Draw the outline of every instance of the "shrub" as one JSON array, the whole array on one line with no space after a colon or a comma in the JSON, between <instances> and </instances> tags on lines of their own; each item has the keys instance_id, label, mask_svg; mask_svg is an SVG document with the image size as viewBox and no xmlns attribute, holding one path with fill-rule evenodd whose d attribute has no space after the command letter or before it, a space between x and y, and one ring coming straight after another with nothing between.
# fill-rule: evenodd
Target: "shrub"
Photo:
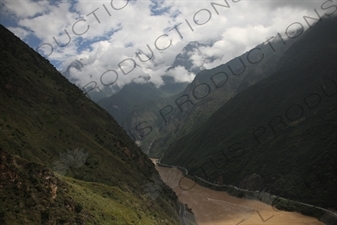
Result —
<instances>
[{"instance_id":1,"label":"shrub","mask_svg":"<svg viewBox=\"0 0 337 225\"><path fill-rule=\"evenodd\" d=\"M76 213L80 213L82 211L83 207L80 203L77 203L75 206L75 211Z\"/></svg>"}]
</instances>

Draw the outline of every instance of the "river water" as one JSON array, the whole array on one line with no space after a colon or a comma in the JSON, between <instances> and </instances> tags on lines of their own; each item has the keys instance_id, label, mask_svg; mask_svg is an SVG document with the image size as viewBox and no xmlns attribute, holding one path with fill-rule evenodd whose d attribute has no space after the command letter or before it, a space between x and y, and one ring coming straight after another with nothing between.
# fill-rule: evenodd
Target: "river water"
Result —
<instances>
[{"instance_id":1,"label":"river water","mask_svg":"<svg viewBox=\"0 0 337 225\"><path fill-rule=\"evenodd\" d=\"M198 225L271 225L325 225L317 219L293 212L277 211L270 206L257 200L241 198L236 198L231 196L227 193L208 189L197 184L193 181L183 176L182 172L175 168L155 166L164 182L174 190L181 202L188 205L188 207L192 209ZM156 160L151 160L155 163L156 163Z\"/></svg>"}]
</instances>

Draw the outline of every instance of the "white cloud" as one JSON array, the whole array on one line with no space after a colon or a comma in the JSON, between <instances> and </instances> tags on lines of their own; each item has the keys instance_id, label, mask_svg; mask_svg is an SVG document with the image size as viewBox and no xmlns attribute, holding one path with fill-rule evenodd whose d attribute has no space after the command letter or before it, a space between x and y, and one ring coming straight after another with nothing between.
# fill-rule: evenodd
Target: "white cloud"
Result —
<instances>
[{"instance_id":1,"label":"white cloud","mask_svg":"<svg viewBox=\"0 0 337 225\"><path fill-rule=\"evenodd\" d=\"M189 71L188 71L183 67L181 66L179 66L175 68L170 70L167 74L174 77L176 82L192 82L195 76L196 75Z\"/></svg>"},{"instance_id":2,"label":"white cloud","mask_svg":"<svg viewBox=\"0 0 337 225\"><path fill-rule=\"evenodd\" d=\"M33 17L34 16L41 13L45 13L47 10L48 6L48 2L46 1L35 1L35 2L30 0L22 1L13 1L6 0L4 1L5 7L5 9L13 13L19 18Z\"/></svg>"},{"instance_id":3,"label":"white cloud","mask_svg":"<svg viewBox=\"0 0 337 225\"><path fill-rule=\"evenodd\" d=\"M73 78L78 80L76 85L83 86L92 81L103 87L100 81L102 74L108 70L115 70L118 74L118 79L115 84L122 86L140 75L148 74L156 85L162 85L161 76L166 74L174 77L177 82L191 81L195 76L181 67L165 72L167 68L171 66L176 55L180 53L183 47L191 41L210 42L214 43L212 47L201 47L193 54L192 59L196 65L209 69L224 63L263 42L278 32L283 33L290 24L298 22L308 27L303 18L304 15L316 17L315 8L320 15L333 12L335 8L329 6L336 5L336 1L326 1L325 6L321 7L324 1L270 1L250 0L235 2L228 0L228 8L219 5L226 5L226 1L222 0L206 1L207 0L193 1L164 0L156 1L130 1L120 0L108 1L62 1L57 4L50 5L47 1L32 2L32 1L18 2L4 0L5 9L16 17L18 27L11 26L11 30L19 37L24 38L29 34L34 35L41 40L40 44L47 43L53 46L52 54L49 45L46 44L38 50L46 55L50 54L48 58L61 63L63 70L71 61L80 59L85 65L81 72L71 70ZM155 55L152 60L143 63L134 53L142 51L147 55ZM125 76L120 68L128 70L133 69L133 64L127 69L126 62L132 62L130 58L134 60L138 66ZM54 42L53 36L60 43L66 43L70 40L64 32L65 28L71 37L69 44L64 47L60 47ZM116 79L111 71L104 76L106 84ZM209 61L209 57L217 57L214 62ZM74 33L84 33L78 36ZM168 47L164 50L157 49ZM144 61L145 56L141 55Z\"/></svg>"}]
</instances>

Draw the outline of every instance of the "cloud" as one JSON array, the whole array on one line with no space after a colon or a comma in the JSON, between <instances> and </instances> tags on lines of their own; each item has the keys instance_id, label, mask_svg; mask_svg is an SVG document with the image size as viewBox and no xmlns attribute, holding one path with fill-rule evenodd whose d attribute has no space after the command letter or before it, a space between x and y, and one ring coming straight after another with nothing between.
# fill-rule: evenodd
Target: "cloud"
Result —
<instances>
[{"instance_id":1,"label":"cloud","mask_svg":"<svg viewBox=\"0 0 337 225\"><path fill-rule=\"evenodd\" d=\"M323 1L317 0L292 0L294 1L286 0L271 0L267 2L264 3L269 7L272 9L283 7L297 8L306 9L312 9L322 4Z\"/></svg>"},{"instance_id":2,"label":"cloud","mask_svg":"<svg viewBox=\"0 0 337 225\"><path fill-rule=\"evenodd\" d=\"M48 2L46 1L33 1L29 0L25 1L12 1L6 0L2 3L4 3L4 10L8 11L14 14L16 17L21 18L33 17L37 15L37 14L41 14L44 13L48 11Z\"/></svg>"},{"instance_id":3,"label":"cloud","mask_svg":"<svg viewBox=\"0 0 337 225\"><path fill-rule=\"evenodd\" d=\"M91 82L102 88L106 87L103 83L108 84L113 82L120 87L141 75L149 75L152 82L158 86L162 84L161 76L166 75L174 77L176 82L192 81L195 75L181 67L166 72L173 62L176 55L180 53L185 45L192 41L196 41L213 44L209 46L202 46L194 52L191 58L194 64L209 69L224 63L240 55L278 33L284 34L288 26L297 21L307 28L309 26L302 16L317 17L316 12L321 15L334 12L336 1L289 1L277 0L263 1L257 0L235 1L231 0L225 1L216 0L212 1L180 1L176 0L128 1L124 0L114 1L105 0L99 1L60 1L54 4L50 4L46 1L31 1L19 2L3 0L6 15L11 15L15 17L7 19L13 21L9 27L19 38L25 38L29 35L33 35L40 40L38 51L54 63L59 70L64 70L73 60L80 60L84 65L81 71L71 70L72 80L76 80L76 84L81 87ZM314 18L309 20L310 24L315 22ZM36 43L32 48L37 49ZM152 59L147 60L147 56ZM66 34L65 29L70 37Z\"/></svg>"},{"instance_id":4,"label":"cloud","mask_svg":"<svg viewBox=\"0 0 337 225\"><path fill-rule=\"evenodd\" d=\"M170 71L166 74L175 78L175 82L192 82L195 76L196 75L189 71L188 71L183 67L181 65L170 70Z\"/></svg>"}]
</instances>

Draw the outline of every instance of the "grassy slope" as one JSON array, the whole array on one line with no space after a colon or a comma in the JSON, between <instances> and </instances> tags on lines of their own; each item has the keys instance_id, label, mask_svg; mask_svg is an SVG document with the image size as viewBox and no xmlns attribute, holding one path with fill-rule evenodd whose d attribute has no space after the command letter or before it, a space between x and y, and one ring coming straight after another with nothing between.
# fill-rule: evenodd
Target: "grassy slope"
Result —
<instances>
[{"instance_id":1,"label":"grassy slope","mask_svg":"<svg viewBox=\"0 0 337 225\"><path fill-rule=\"evenodd\" d=\"M336 18L319 23L306 34L301 41L294 44L285 54L281 60L278 71L271 76L252 86L229 101L225 105L215 112L207 122L203 124L203 129L198 129L181 138L171 147L162 160L163 163L181 165L189 169L191 173L217 183L233 184L245 188L257 190L267 189L276 194L315 205L337 209L336 204L337 200L335 192L337 185L336 175L337 163L337 135L336 131L337 121L336 94L328 98L323 92L323 88L328 94L336 93L337 50L336 35ZM309 105L314 106L318 103L315 93L321 96L321 101L314 109L309 109L304 102L304 98L311 95L307 100ZM285 125L280 124L274 127L275 133L269 124L276 124L280 121L275 117L281 117ZM263 131L263 126L266 132L259 138L260 144L253 135ZM288 109L294 105L300 105L303 109L302 115L298 107L294 107L286 114ZM296 122L286 118L296 118Z\"/></svg>"},{"instance_id":2,"label":"grassy slope","mask_svg":"<svg viewBox=\"0 0 337 225\"><path fill-rule=\"evenodd\" d=\"M2 206L0 212L1 217L0 220L1 224L64 224L68 223L73 224L104 224L108 225L113 224L165 224L165 219L158 219L155 223L152 219L153 215L157 217L161 214L157 212L150 216L140 209L141 205L126 191L114 186L110 186L99 183L82 181L68 177L61 176L53 173L50 169L40 164L32 163L17 156L12 156L1 150L1 157L0 166L2 170L1 177L1 184L0 197L2 202Z\"/></svg>"},{"instance_id":3,"label":"grassy slope","mask_svg":"<svg viewBox=\"0 0 337 225\"><path fill-rule=\"evenodd\" d=\"M1 25L0 58L0 66L1 70L0 89L1 102L0 109L0 147L10 153L35 163L42 164L52 168L54 163L60 159L60 152L64 152L69 149L82 148L89 154L86 164L78 168L69 169L66 175L87 182L96 182L120 189L134 202L141 204L145 199L141 186L152 181L151 177L157 173L150 160L139 149L110 115L90 100L86 98L76 86L70 83L45 59L39 55ZM177 224L177 206L175 202L176 198L174 195L162 194L155 203L161 217L165 218L173 224ZM131 203L125 203L128 208L132 209L134 213L142 213L142 209L134 208ZM152 223L157 224L159 220L155 219ZM24 212L29 215L29 209Z\"/></svg>"}]
</instances>

